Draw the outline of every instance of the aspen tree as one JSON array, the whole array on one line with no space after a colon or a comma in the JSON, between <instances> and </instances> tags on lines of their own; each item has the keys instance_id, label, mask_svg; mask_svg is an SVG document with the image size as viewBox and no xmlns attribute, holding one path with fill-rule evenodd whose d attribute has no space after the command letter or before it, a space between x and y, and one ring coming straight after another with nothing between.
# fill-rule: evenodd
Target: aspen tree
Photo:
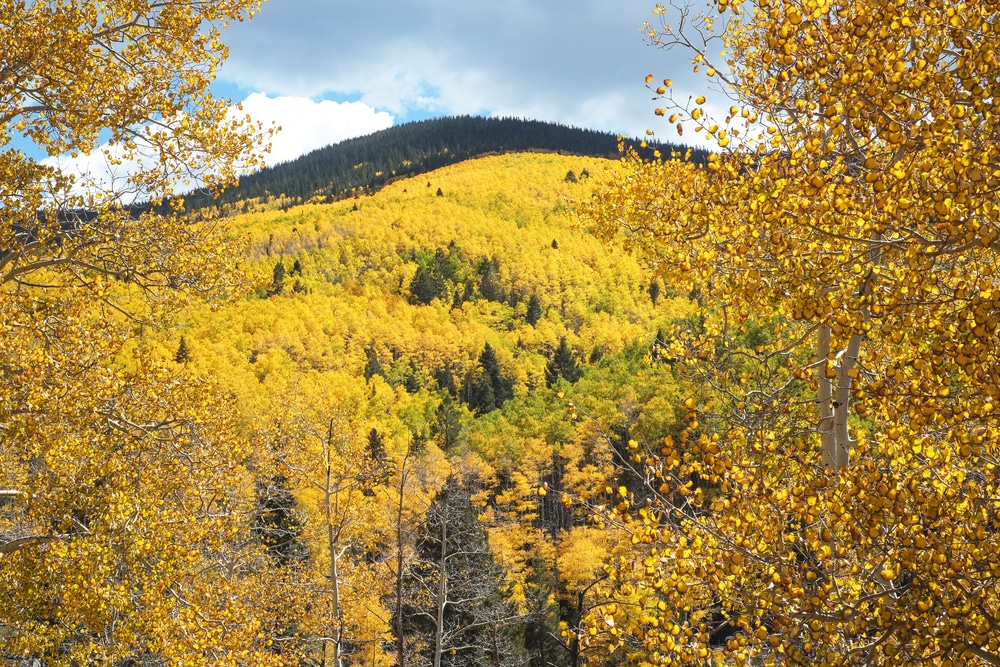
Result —
<instances>
[{"instance_id":1,"label":"aspen tree","mask_svg":"<svg viewBox=\"0 0 1000 667\"><path fill-rule=\"evenodd\" d=\"M647 468L652 504L619 513L642 520L633 524L634 559L608 565L613 578L646 596L648 606L632 637L662 664L702 664L712 650L763 664L1000 664L996 516L998 441L997 415L1000 296L995 259L1000 228L995 196L1000 180L997 127L997 7L990 3L783 0L720 1L701 16L683 7L671 26L646 26L651 43L689 50L695 67L730 95L717 118L705 95L675 99L670 79L646 82L664 104L656 114L697 127L719 147L704 169L676 161L648 163L626 156L617 179L590 212L602 235L619 237L676 283L697 284L707 313L704 333L681 344L704 390L683 404L690 424L680 439L668 439Z\"/></svg>"},{"instance_id":2,"label":"aspen tree","mask_svg":"<svg viewBox=\"0 0 1000 667\"><path fill-rule=\"evenodd\" d=\"M214 98L207 89L226 54L220 31L227 22L247 19L259 9L256 0L215 0L1 2L0 14L0 274L0 487L19 491L18 500L0 520L0 661L38 660L47 664L272 664L278 657L267 648L272 627L263 626L243 585L257 552L243 536L254 493L240 464L249 454L220 392L154 357L135 337L193 296L225 293L232 284L226 228L211 221L194 222L183 217L177 202L163 203L174 187L201 185L214 190L232 181L240 168L259 164L253 153L263 135L250 121L230 118L227 101ZM97 149L118 177L74 174L60 166ZM16 147L25 141L56 161L41 161Z\"/></svg>"}]
</instances>

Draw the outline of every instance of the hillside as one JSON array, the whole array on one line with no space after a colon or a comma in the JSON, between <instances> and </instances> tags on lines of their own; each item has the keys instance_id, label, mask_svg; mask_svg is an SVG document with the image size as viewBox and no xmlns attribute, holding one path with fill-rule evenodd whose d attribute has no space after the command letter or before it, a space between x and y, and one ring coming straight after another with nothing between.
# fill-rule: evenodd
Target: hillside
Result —
<instances>
[{"instance_id":1,"label":"hillside","mask_svg":"<svg viewBox=\"0 0 1000 667\"><path fill-rule=\"evenodd\" d=\"M619 154L618 137L612 134L544 122L509 118L488 118L466 116L442 118L408 123L318 149L289 162L277 165L244 177L238 187L225 192L217 203L230 205L245 200L279 197L298 203L317 197L330 201L361 192L374 192L389 182L401 177L418 175L444 166L486 154L526 151L548 151L595 157L613 158ZM192 193L186 197L188 207L197 209L214 203L206 194ZM631 142L648 156L657 148L665 155L674 150L685 151L683 147L652 143L645 149ZM699 162L705 159L704 151L693 151L692 159Z\"/></svg>"},{"instance_id":2,"label":"hillside","mask_svg":"<svg viewBox=\"0 0 1000 667\"><path fill-rule=\"evenodd\" d=\"M352 654L378 637L400 637L404 647L378 649L423 656L436 631L413 621L400 629L383 620L434 605L419 589L422 582L448 576L448 586L467 595L449 625L496 613L502 639L479 633L452 641L469 665L485 659L488 641L498 642L506 656L502 664L576 665L584 648L561 634L587 623L590 603L613 591L602 584L601 567L618 547L614 531L594 530L592 505L604 502L608 485L642 491L642 480L627 465L632 450L651 451L682 428L681 388L668 366L649 365L657 331L691 314L691 304L651 281L645 269L626 253L610 248L579 228L571 210L616 164L606 159L534 153L507 153L464 162L389 184L373 196L238 216L232 222L249 240L244 264L252 287L239 302L217 310L193 310L169 338L143 340L186 374L214 376L232 396L256 449L251 468L274 498L285 498L278 511L297 527L268 550L279 562L295 552L306 568L269 575L269 596L288 588L321 608L330 552L343 550L338 566L344 581L368 581L343 593L343 629L354 639L343 648ZM453 535L447 547L474 559L459 569L447 569L421 550L443 548L432 536L451 522ZM316 656L316 639L304 630L283 642L287 656ZM328 621L295 606L299 628ZM334 522L336 545L326 528Z\"/></svg>"}]
</instances>

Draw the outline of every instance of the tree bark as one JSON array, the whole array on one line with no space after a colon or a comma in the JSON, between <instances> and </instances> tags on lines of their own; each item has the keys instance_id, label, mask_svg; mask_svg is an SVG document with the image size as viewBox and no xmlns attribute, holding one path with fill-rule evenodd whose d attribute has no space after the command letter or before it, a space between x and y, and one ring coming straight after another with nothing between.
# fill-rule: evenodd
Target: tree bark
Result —
<instances>
[{"instance_id":1,"label":"tree bark","mask_svg":"<svg viewBox=\"0 0 1000 667\"><path fill-rule=\"evenodd\" d=\"M341 646L341 612L339 596L339 586L338 557L337 551L338 545L337 531L334 530L332 504L338 501L338 495L333 487L332 474L331 451L333 444L333 437L334 423L331 419L329 434L326 447L326 469L324 494L325 498L325 515L327 531L328 546L330 557L329 573L331 589L331 614L333 625L333 651L332 662L335 667L342 667Z\"/></svg>"},{"instance_id":2,"label":"tree bark","mask_svg":"<svg viewBox=\"0 0 1000 667\"><path fill-rule=\"evenodd\" d=\"M436 628L435 632L434 667L440 667L443 650L444 620L445 608L447 604L448 589L447 564L448 553L447 548L448 509L446 505L441 527L441 540L439 570L439 578L436 605Z\"/></svg>"}]
</instances>

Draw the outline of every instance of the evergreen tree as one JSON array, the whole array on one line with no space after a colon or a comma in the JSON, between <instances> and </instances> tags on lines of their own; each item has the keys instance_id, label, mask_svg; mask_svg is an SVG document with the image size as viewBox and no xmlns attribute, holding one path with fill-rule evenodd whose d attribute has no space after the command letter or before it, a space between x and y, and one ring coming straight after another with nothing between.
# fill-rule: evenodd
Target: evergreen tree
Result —
<instances>
[{"instance_id":1,"label":"evergreen tree","mask_svg":"<svg viewBox=\"0 0 1000 667\"><path fill-rule=\"evenodd\" d=\"M578 179L574 171L571 170L567 172L564 181L572 183L577 183Z\"/></svg>"},{"instance_id":2,"label":"evergreen tree","mask_svg":"<svg viewBox=\"0 0 1000 667\"><path fill-rule=\"evenodd\" d=\"M451 308L460 310L465 300L464 289L460 286L456 286L453 296ZM468 288L468 285L464 286Z\"/></svg>"},{"instance_id":3,"label":"evergreen tree","mask_svg":"<svg viewBox=\"0 0 1000 667\"><path fill-rule=\"evenodd\" d=\"M376 428L372 428L369 433L366 447L369 458L374 462L380 465L386 464L386 450L383 438Z\"/></svg>"},{"instance_id":4,"label":"evergreen tree","mask_svg":"<svg viewBox=\"0 0 1000 667\"><path fill-rule=\"evenodd\" d=\"M419 370L415 362L411 359L407 370L403 379L403 387L408 393L413 394L419 391L421 385L419 375Z\"/></svg>"},{"instance_id":5,"label":"evergreen tree","mask_svg":"<svg viewBox=\"0 0 1000 667\"><path fill-rule=\"evenodd\" d=\"M385 485L389 478L390 471L387 459L385 446L383 438L376 428L372 428L369 433L366 446L367 461L362 473L361 478L364 489L363 493L367 496L374 496L374 486Z\"/></svg>"},{"instance_id":6,"label":"evergreen tree","mask_svg":"<svg viewBox=\"0 0 1000 667\"><path fill-rule=\"evenodd\" d=\"M433 376L439 388L448 392L449 395L453 397L457 395L457 389L453 372L449 360L446 360L443 366L434 371Z\"/></svg>"},{"instance_id":7,"label":"evergreen tree","mask_svg":"<svg viewBox=\"0 0 1000 667\"><path fill-rule=\"evenodd\" d=\"M455 402L450 395L445 395L436 411L434 424L432 426L432 433L435 437L438 445L444 452L451 452L459 440L462 431L461 414Z\"/></svg>"},{"instance_id":8,"label":"evergreen tree","mask_svg":"<svg viewBox=\"0 0 1000 667\"><path fill-rule=\"evenodd\" d=\"M655 280L650 283L648 290L648 293L653 305L655 306L660 295L661 291L661 287L658 281Z\"/></svg>"},{"instance_id":9,"label":"evergreen tree","mask_svg":"<svg viewBox=\"0 0 1000 667\"><path fill-rule=\"evenodd\" d=\"M436 249L432 268L434 273L449 281L456 281L459 265L459 261L455 254L456 247L453 242L449 247L447 254L444 249L440 248Z\"/></svg>"},{"instance_id":10,"label":"evergreen tree","mask_svg":"<svg viewBox=\"0 0 1000 667\"><path fill-rule=\"evenodd\" d=\"M295 275L302 276L302 265L300 259L296 258L293 264L293 266L290 272L290 275Z\"/></svg>"},{"instance_id":11,"label":"evergreen tree","mask_svg":"<svg viewBox=\"0 0 1000 667\"><path fill-rule=\"evenodd\" d=\"M190 355L185 336L181 336L180 343L175 355L175 362L186 364L190 359Z\"/></svg>"},{"instance_id":12,"label":"evergreen tree","mask_svg":"<svg viewBox=\"0 0 1000 667\"><path fill-rule=\"evenodd\" d=\"M414 430L410 432L409 454L413 456L421 456L426 450L427 435L426 432L419 430Z\"/></svg>"},{"instance_id":13,"label":"evergreen tree","mask_svg":"<svg viewBox=\"0 0 1000 667\"><path fill-rule=\"evenodd\" d=\"M448 292L444 281L440 276L422 266L417 268L409 287L411 295L410 302L428 305L436 298L441 298Z\"/></svg>"},{"instance_id":14,"label":"evergreen tree","mask_svg":"<svg viewBox=\"0 0 1000 667\"><path fill-rule=\"evenodd\" d=\"M582 370L579 366L573 353L564 336L545 368L546 384L550 388L562 378L573 384L582 377Z\"/></svg>"},{"instance_id":15,"label":"evergreen tree","mask_svg":"<svg viewBox=\"0 0 1000 667\"><path fill-rule=\"evenodd\" d=\"M529 300L525 317L526 322L534 327L542 316L543 312L538 298L533 293Z\"/></svg>"},{"instance_id":16,"label":"evergreen tree","mask_svg":"<svg viewBox=\"0 0 1000 667\"><path fill-rule=\"evenodd\" d=\"M467 665L484 665L521 664L525 658L514 625L519 619L517 611L503 596L504 573L491 554L486 534L478 518L469 487L451 478L434 500L420 529L410 572L404 581L405 643L415 664L438 665L442 667L463 667Z\"/></svg>"},{"instance_id":17,"label":"evergreen tree","mask_svg":"<svg viewBox=\"0 0 1000 667\"><path fill-rule=\"evenodd\" d=\"M268 291L269 295L274 295L283 293L285 287L284 283L286 275L286 271L281 259L279 259L275 265L273 272L273 277L271 286Z\"/></svg>"},{"instance_id":18,"label":"evergreen tree","mask_svg":"<svg viewBox=\"0 0 1000 667\"><path fill-rule=\"evenodd\" d=\"M478 415L486 414L496 409L498 405L492 384L486 373L480 368L468 370L463 383L462 397L470 409Z\"/></svg>"},{"instance_id":19,"label":"evergreen tree","mask_svg":"<svg viewBox=\"0 0 1000 667\"><path fill-rule=\"evenodd\" d=\"M375 374L384 377L384 371L382 366L374 349L370 347L365 349L366 361L364 372L364 376L366 381L371 379Z\"/></svg>"},{"instance_id":20,"label":"evergreen tree","mask_svg":"<svg viewBox=\"0 0 1000 667\"><path fill-rule=\"evenodd\" d=\"M494 349L487 342L479 358L479 363L489 381L492 388L497 407L513 397L513 380L508 378L503 377Z\"/></svg>"},{"instance_id":21,"label":"evergreen tree","mask_svg":"<svg viewBox=\"0 0 1000 667\"><path fill-rule=\"evenodd\" d=\"M480 293L485 299L495 302L501 302L505 301L505 294L499 279L499 259L495 257L490 260L485 259L481 259L477 268L480 278L479 283Z\"/></svg>"},{"instance_id":22,"label":"evergreen tree","mask_svg":"<svg viewBox=\"0 0 1000 667\"><path fill-rule=\"evenodd\" d=\"M270 556L281 565L300 563L308 557L308 551L301 539L302 524L297 515L297 502L288 486L286 478L279 474L257 484L257 501L252 523L252 531L256 539L263 545Z\"/></svg>"}]
</instances>

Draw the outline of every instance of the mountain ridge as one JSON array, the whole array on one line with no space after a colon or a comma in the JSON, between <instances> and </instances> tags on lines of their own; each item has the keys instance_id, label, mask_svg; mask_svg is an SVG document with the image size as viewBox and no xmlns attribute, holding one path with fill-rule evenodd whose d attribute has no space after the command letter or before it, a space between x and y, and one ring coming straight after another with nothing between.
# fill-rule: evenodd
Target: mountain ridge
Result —
<instances>
[{"instance_id":1,"label":"mountain ridge","mask_svg":"<svg viewBox=\"0 0 1000 667\"><path fill-rule=\"evenodd\" d=\"M528 151L565 153L580 156L614 158L619 155L621 142L651 158L657 150L663 155L689 152L689 159L703 163L708 151L670 144L622 138L617 135L541 121L512 118L488 118L473 116L458 116L410 122L320 148L292 160L269 167L244 177L238 186L227 190L216 200L201 192L190 193L184 198L189 209L227 205L254 199L266 201L274 197L282 197L293 203L302 203L318 197L323 201L330 202L360 194L370 194L399 178L416 176L447 165L486 155Z\"/></svg>"}]
</instances>

